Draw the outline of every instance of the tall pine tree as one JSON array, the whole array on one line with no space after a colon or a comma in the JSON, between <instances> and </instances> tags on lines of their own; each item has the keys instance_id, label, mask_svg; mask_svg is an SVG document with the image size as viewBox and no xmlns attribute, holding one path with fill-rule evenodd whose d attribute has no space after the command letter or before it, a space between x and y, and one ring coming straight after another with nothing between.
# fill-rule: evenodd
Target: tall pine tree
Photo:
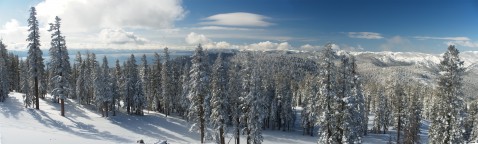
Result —
<instances>
[{"instance_id":1,"label":"tall pine tree","mask_svg":"<svg viewBox=\"0 0 478 144\"><path fill-rule=\"evenodd\" d=\"M190 120L193 124L190 130L193 131L198 130L200 133L200 139L201 143L205 143L205 137L207 129L207 124L205 112L206 112L205 107L205 99L208 94L207 88L208 86L209 78L206 70L207 66L206 55L201 45L199 45L196 49L192 57L192 66L190 72L190 78L189 85L190 83L189 89L190 88L188 97L190 101L189 113L188 115Z\"/></svg>"},{"instance_id":2,"label":"tall pine tree","mask_svg":"<svg viewBox=\"0 0 478 144\"><path fill-rule=\"evenodd\" d=\"M447 50L444 54L439 66L440 70L440 75L438 81L438 88L439 92L436 98L435 98L431 124L429 132L429 143L464 143L465 141L463 137L464 127L465 114L464 109L464 101L462 89L463 74L465 70L463 67L463 61L460 60L459 55L459 51L452 45L450 45Z\"/></svg>"},{"instance_id":3,"label":"tall pine tree","mask_svg":"<svg viewBox=\"0 0 478 144\"><path fill-rule=\"evenodd\" d=\"M44 65L42 56L42 52L40 49L40 43L39 24L36 17L36 11L35 7L31 7L30 12L30 16L28 20L28 30L30 33L28 36L27 41L29 41L28 48L28 57L27 57L29 64L29 75L31 80L32 78L33 82L33 86L35 98L35 103L36 109L39 109L40 86L41 79L42 81L43 79L44 69Z\"/></svg>"},{"instance_id":4,"label":"tall pine tree","mask_svg":"<svg viewBox=\"0 0 478 144\"><path fill-rule=\"evenodd\" d=\"M51 93L55 102L58 97L60 99L61 107L61 116L65 116L64 101L68 95L70 90L70 77L71 67L70 65L68 51L67 51L65 38L62 34L60 30L61 23L61 19L59 17L55 17L55 23L50 23L50 27L49 31L52 32L51 39L52 37L51 45L51 49L50 47L49 54L51 59L49 65L50 74L51 74L50 84L53 88Z\"/></svg>"}]
</instances>

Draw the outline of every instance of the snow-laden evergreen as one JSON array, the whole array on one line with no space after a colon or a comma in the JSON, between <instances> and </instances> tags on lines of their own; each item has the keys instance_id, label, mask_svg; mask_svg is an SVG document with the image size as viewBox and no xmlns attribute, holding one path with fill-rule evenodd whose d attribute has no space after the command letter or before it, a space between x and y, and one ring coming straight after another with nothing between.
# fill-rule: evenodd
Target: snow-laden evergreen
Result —
<instances>
[{"instance_id":1,"label":"snow-laden evergreen","mask_svg":"<svg viewBox=\"0 0 478 144\"><path fill-rule=\"evenodd\" d=\"M318 91L317 80L314 75L308 74L305 79L305 83L303 85L304 88L302 90L303 100L302 105L303 109L301 113L301 125L303 128L303 134L308 135L314 136L314 127L315 127L318 116L316 112L317 112L319 107L317 106L318 99L317 95L316 95Z\"/></svg>"},{"instance_id":2,"label":"snow-laden evergreen","mask_svg":"<svg viewBox=\"0 0 478 144\"><path fill-rule=\"evenodd\" d=\"M76 81L76 90L77 100L79 104L86 104L86 100L87 100L86 96L87 88L87 80L86 82L89 73L86 72L86 62L84 61L79 64L79 70L78 77Z\"/></svg>"},{"instance_id":3,"label":"snow-laden evergreen","mask_svg":"<svg viewBox=\"0 0 478 144\"><path fill-rule=\"evenodd\" d=\"M53 101L59 102L56 100L61 98L61 115L64 116L64 101L68 96L70 92L70 79L71 67L70 65L68 51L66 47L66 43L65 38L62 34L60 30L61 24L61 20L59 17L55 17L55 23L50 23L50 27L49 31L52 32L51 39L52 37L51 43L51 47L49 50L50 60L49 64L50 84L49 84L52 89L50 93L51 93L53 97Z\"/></svg>"},{"instance_id":4,"label":"snow-laden evergreen","mask_svg":"<svg viewBox=\"0 0 478 144\"><path fill-rule=\"evenodd\" d=\"M42 52L40 49L40 42L39 25L38 21L36 17L36 11L35 7L31 7L30 12L30 16L28 20L28 31L30 32L28 36L27 41L29 42L28 47L28 57L27 57L29 64L29 74L30 78L33 82L33 83L30 88L34 90L32 94L35 96L35 108L39 110L39 104L38 104L40 96L40 91L41 89L45 89L46 91L46 87L40 88L43 79L44 79L44 66L45 68L43 61Z\"/></svg>"},{"instance_id":5,"label":"snow-laden evergreen","mask_svg":"<svg viewBox=\"0 0 478 144\"><path fill-rule=\"evenodd\" d=\"M438 88L439 92L436 97L434 102L432 113L431 126L429 132L429 143L464 143L465 141L463 137L464 131L464 122L466 114L465 115L464 107L465 105L463 96L462 87L463 76L465 69L463 66L463 62L459 56L459 51L452 45L450 45L447 51L443 54L443 58L441 62L439 67L440 71L440 75L438 81Z\"/></svg>"},{"instance_id":6,"label":"snow-laden evergreen","mask_svg":"<svg viewBox=\"0 0 478 144\"><path fill-rule=\"evenodd\" d=\"M154 61L151 75L152 77L152 79L151 80L153 92L152 90L152 96L154 97L152 102L153 104L153 106L156 111L160 111L161 107L162 95L161 73L162 69L161 57L160 56L157 52L155 52L154 57Z\"/></svg>"},{"instance_id":7,"label":"snow-laden evergreen","mask_svg":"<svg viewBox=\"0 0 478 144\"><path fill-rule=\"evenodd\" d=\"M6 46L3 42L4 41L0 40L0 102L3 102L8 97L9 89L9 80L8 76L10 75L8 71L8 67L7 66L8 62Z\"/></svg>"},{"instance_id":8,"label":"snow-laden evergreen","mask_svg":"<svg viewBox=\"0 0 478 144\"><path fill-rule=\"evenodd\" d=\"M320 86L318 94L320 98L319 104L321 107L321 111L317 111L316 113L320 113L319 125L320 127L318 135L319 135L319 139L318 143L339 143L342 142L337 139L342 136L337 132L338 123L337 125L337 119L339 111L336 104L338 100L336 88L336 67L334 61L336 55L332 48L332 44L329 44L323 49L320 63L321 67L321 71L319 77L319 86Z\"/></svg>"},{"instance_id":9,"label":"snow-laden evergreen","mask_svg":"<svg viewBox=\"0 0 478 144\"><path fill-rule=\"evenodd\" d=\"M244 111L243 117L245 126L243 131L246 133L247 139L247 143L252 144L259 144L263 142L262 130L263 126L263 120L265 113L264 105L265 105L264 97L261 91L262 86L261 79L259 74L260 68L251 66L251 74L249 78L250 80L249 93L245 97L241 97L243 102L242 108Z\"/></svg>"},{"instance_id":10,"label":"snow-laden evergreen","mask_svg":"<svg viewBox=\"0 0 478 144\"><path fill-rule=\"evenodd\" d=\"M133 113L137 115L143 115L143 111L144 107L146 104L146 98L143 91L143 85L139 76L138 67L134 55L133 56L132 54L127 62L125 69L125 98L124 98L126 105L128 114L129 113Z\"/></svg>"},{"instance_id":11,"label":"snow-laden evergreen","mask_svg":"<svg viewBox=\"0 0 478 144\"><path fill-rule=\"evenodd\" d=\"M23 101L25 108L31 107L32 106L33 98L31 94L30 83L28 76L28 63L23 61L20 61L20 82L21 86L20 90L23 94Z\"/></svg>"},{"instance_id":12,"label":"snow-laden evergreen","mask_svg":"<svg viewBox=\"0 0 478 144\"><path fill-rule=\"evenodd\" d=\"M229 121L229 115L227 109L229 104L227 99L227 95L226 95L228 91L226 85L227 87L227 68L224 62L221 54L219 54L213 66L211 90L212 90L212 95L211 102L212 108L211 119L210 123L211 123L214 129L216 142L221 144L225 144L224 134L225 134L227 126L227 122Z\"/></svg>"},{"instance_id":13,"label":"snow-laden evergreen","mask_svg":"<svg viewBox=\"0 0 478 144\"><path fill-rule=\"evenodd\" d=\"M192 64L190 72L190 78L189 85L190 83L189 89L190 88L189 92L188 97L190 101L189 112L188 116L190 121L192 124L190 131L197 131L201 134L200 139L201 143L204 143L207 130L207 124L205 112L206 111L205 100L208 94L207 88L209 84L209 76L206 69L207 67L206 55L201 45L199 45L196 49L192 57Z\"/></svg>"},{"instance_id":14,"label":"snow-laden evergreen","mask_svg":"<svg viewBox=\"0 0 478 144\"><path fill-rule=\"evenodd\" d=\"M173 87L172 80L171 65L168 48L166 48L168 47L164 48L164 62L162 66L161 72L161 76L162 96L162 100L164 112L167 115L165 116L169 115L170 111L172 111L173 107Z\"/></svg>"},{"instance_id":15,"label":"snow-laden evergreen","mask_svg":"<svg viewBox=\"0 0 478 144\"><path fill-rule=\"evenodd\" d=\"M101 68L99 67L96 68L95 82L95 99L96 105L100 108L103 117L108 117L108 109L110 106L110 104L113 100L114 93L113 92L112 86L113 86L110 75L109 71L108 62L106 56L103 58L103 62Z\"/></svg>"},{"instance_id":16,"label":"snow-laden evergreen","mask_svg":"<svg viewBox=\"0 0 478 144\"><path fill-rule=\"evenodd\" d=\"M377 107L374 112L375 116L373 123L373 128L372 128L374 133L381 133L385 134L388 130L388 126L390 125L391 121L391 114L389 98L385 95L385 93L383 89L378 89L377 91L376 89L376 94L379 101L378 102Z\"/></svg>"}]
</instances>

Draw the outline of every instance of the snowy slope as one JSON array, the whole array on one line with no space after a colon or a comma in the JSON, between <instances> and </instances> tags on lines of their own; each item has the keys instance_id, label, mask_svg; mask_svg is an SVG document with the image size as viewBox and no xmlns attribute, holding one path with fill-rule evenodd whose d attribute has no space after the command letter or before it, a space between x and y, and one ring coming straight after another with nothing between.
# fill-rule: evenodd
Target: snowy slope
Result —
<instances>
[{"instance_id":1,"label":"snowy slope","mask_svg":"<svg viewBox=\"0 0 478 144\"><path fill-rule=\"evenodd\" d=\"M189 125L183 120L169 116L167 118L160 114L152 112L146 113L145 116L136 116L120 114L118 116L107 118L103 118L93 110L83 107L75 107L78 105L73 101L67 100L65 105L66 113L66 117L59 116L59 105L51 102L49 98L40 101L40 110L36 110L29 108L24 108L21 101L22 97L20 93L11 93L10 97L4 102L0 104L0 132L2 144L25 143L47 143L51 144L76 143L100 144L109 143L136 143L137 140L142 139L147 143L151 143L166 140L170 143L198 143L199 138L199 134L189 132ZM317 137L303 136L298 132L266 131L263 134L265 143L316 143ZM240 142L246 142L243 136ZM226 140L227 142L232 138L229 136Z\"/></svg>"}]
</instances>

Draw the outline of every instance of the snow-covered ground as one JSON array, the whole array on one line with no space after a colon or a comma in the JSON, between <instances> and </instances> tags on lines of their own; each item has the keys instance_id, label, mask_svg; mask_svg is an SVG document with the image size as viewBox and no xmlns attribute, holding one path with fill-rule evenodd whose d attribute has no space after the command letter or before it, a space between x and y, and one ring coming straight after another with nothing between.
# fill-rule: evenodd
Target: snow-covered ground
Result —
<instances>
[{"instance_id":1,"label":"snow-covered ground","mask_svg":"<svg viewBox=\"0 0 478 144\"><path fill-rule=\"evenodd\" d=\"M19 93L11 93L9 98L4 102L0 104L0 144L27 143L47 143L51 144L76 143L100 144L109 143L136 143L136 141L142 139L147 143L154 143L160 141L166 140L170 143L198 143L199 137L198 133L189 132L189 124L180 118L170 116L166 117L161 114L153 112L146 113L145 116L139 116L127 115L120 113L116 116L108 118L103 118L92 107L88 108L79 106L75 101L67 100L65 105L66 113L66 118L59 115L59 104L50 102L50 99L40 100L40 110L36 110L31 108L24 108L22 101L22 95ZM265 144L295 143L308 144L316 143L318 137L304 136L300 130L289 132L266 130L263 133ZM370 134L364 138L364 143L386 143L389 138L388 134ZM425 143L427 134L426 134L428 127L423 127L421 136L424 144ZM234 141L229 134L225 142L234 143ZM241 137L241 143L245 143L245 137ZM373 116L371 116L369 124L373 121ZM393 130L389 133L395 134Z\"/></svg>"},{"instance_id":2,"label":"snow-covered ground","mask_svg":"<svg viewBox=\"0 0 478 144\"><path fill-rule=\"evenodd\" d=\"M166 118L164 115L153 112L146 113L145 116L139 116L127 115L120 113L116 116L108 118L104 118L93 109L78 106L75 101L67 100L65 105L66 113L66 118L59 115L59 104L52 103L49 98L40 101L40 110L36 110L31 108L24 108L21 94L12 92L5 102L0 103L0 143L4 144L23 143L47 143L51 144L78 143L86 143L91 144L98 143L102 144L107 143L136 143L136 141L142 139L147 143L151 143L166 140L170 143L198 143L199 137L198 133L189 132L189 124L182 119L170 116ZM264 137L264 143L315 143L317 137L304 136L299 132L293 132L271 131L266 130L263 135ZM226 140L234 143L230 136ZM244 136L240 141L245 142Z\"/></svg>"}]
</instances>

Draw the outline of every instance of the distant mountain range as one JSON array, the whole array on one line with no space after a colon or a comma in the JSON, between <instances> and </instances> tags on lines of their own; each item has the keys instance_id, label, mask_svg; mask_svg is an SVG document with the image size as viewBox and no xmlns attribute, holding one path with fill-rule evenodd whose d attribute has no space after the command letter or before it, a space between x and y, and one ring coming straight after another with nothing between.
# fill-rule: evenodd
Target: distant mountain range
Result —
<instances>
[{"instance_id":1,"label":"distant mountain range","mask_svg":"<svg viewBox=\"0 0 478 144\"><path fill-rule=\"evenodd\" d=\"M417 80L424 84L436 86L437 82L437 78L439 75L439 64L442 58L442 54L430 54L411 52L352 52L350 53L356 56L359 69L359 71L366 79L379 82L380 83L385 84L387 79L394 77L403 77ZM463 86L465 97L474 99L478 97L476 94L478 93L478 51L467 51L459 53L461 60L464 61L464 66L466 69L463 79Z\"/></svg>"}]
</instances>

